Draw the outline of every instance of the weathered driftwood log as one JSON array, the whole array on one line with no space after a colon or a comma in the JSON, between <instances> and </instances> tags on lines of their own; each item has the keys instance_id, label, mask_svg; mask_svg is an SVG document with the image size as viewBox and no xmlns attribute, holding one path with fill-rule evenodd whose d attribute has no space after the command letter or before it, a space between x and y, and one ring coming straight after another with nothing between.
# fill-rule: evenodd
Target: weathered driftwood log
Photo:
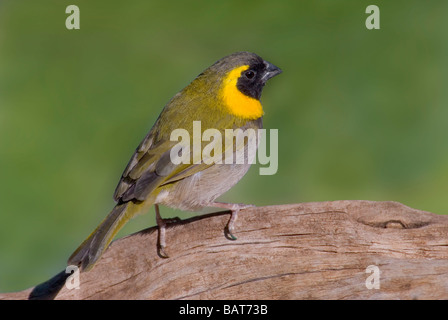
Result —
<instances>
[{"instance_id":1,"label":"weathered driftwood log","mask_svg":"<svg viewBox=\"0 0 448 320\"><path fill-rule=\"evenodd\" d=\"M413 209L395 202L349 201L309 203L250 208L241 212L235 226L236 241L227 240L223 232L229 213L215 213L170 224L167 230L167 251L171 257L166 259L159 257L156 250L157 236L156 228L150 228L113 242L96 266L89 272L81 273L79 289L68 289L64 284L64 272L45 284L18 293L0 294L0 299L21 299L45 297L45 292L57 287L55 299L448 299L448 216L438 215Z\"/></svg>"}]
</instances>

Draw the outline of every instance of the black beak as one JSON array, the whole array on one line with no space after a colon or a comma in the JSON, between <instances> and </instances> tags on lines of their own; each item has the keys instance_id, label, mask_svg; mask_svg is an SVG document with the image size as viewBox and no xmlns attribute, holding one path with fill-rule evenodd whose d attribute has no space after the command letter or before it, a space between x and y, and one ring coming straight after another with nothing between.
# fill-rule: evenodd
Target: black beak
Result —
<instances>
[{"instance_id":1,"label":"black beak","mask_svg":"<svg viewBox=\"0 0 448 320\"><path fill-rule=\"evenodd\" d=\"M266 65L265 71L261 79L263 83L265 83L271 78L283 72L282 71L282 70L274 65L266 61L264 61L265 67Z\"/></svg>"}]
</instances>

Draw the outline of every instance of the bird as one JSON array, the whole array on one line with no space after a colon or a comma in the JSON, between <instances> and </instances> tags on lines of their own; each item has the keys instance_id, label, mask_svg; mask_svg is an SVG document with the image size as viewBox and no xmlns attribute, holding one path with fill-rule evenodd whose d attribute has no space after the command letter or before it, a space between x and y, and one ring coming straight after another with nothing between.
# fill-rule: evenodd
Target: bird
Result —
<instances>
[{"instance_id":1,"label":"bird","mask_svg":"<svg viewBox=\"0 0 448 320\"><path fill-rule=\"evenodd\" d=\"M248 171L252 163L247 152L257 147L258 143L252 144L246 138L238 144L234 138L217 142L215 146L222 146L220 154L215 154L217 159L222 159L226 153L236 157L243 153L243 162L205 162L183 149L178 153L192 160L179 163L172 161L173 150L179 142L172 139L172 132L178 128L192 134L194 122L200 122L201 130L214 129L223 134L226 129L238 129L242 132L254 131L257 135L262 128L263 110L260 100L263 88L268 80L281 73L281 69L254 53L242 51L228 55L217 61L197 76L190 84L180 91L165 105L150 131L139 144L124 171L114 193L115 206L102 222L74 252L67 261L68 265L75 265L82 271L89 271L102 255L119 230L133 217L147 211L154 205L158 230L158 248L161 256L167 259L165 228L168 219L161 219L159 205L187 211L195 211L207 207L223 208L232 212L226 227L230 239L235 240L234 225L239 211L252 205L219 202L215 200L234 186ZM231 141L230 148L223 141ZM200 142L203 147L205 142Z\"/></svg>"}]
</instances>

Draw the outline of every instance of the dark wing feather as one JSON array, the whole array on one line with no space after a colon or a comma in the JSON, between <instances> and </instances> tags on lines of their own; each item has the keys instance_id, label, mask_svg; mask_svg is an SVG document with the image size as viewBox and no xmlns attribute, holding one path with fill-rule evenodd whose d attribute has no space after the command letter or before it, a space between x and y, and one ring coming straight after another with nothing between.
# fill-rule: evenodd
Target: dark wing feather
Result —
<instances>
[{"instance_id":1,"label":"dark wing feather","mask_svg":"<svg viewBox=\"0 0 448 320\"><path fill-rule=\"evenodd\" d=\"M148 151L153 145L154 139L154 134L155 130L151 130L145 137L138 147L134 153L125 169L119 182L115 190L114 195L114 200L117 201L122 198L125 193L129 193L129 189L134 185L136 180L140 177L144 170L141 170L141 168L147 169L155 159L152 158Z\"/></svg>"}]
</instances>

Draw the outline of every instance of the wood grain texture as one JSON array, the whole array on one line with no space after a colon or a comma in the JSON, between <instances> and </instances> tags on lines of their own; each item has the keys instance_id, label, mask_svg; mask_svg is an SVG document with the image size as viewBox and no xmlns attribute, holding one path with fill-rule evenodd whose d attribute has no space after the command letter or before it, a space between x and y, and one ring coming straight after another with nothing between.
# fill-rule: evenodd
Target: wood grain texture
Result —
<instances>
[{"instance_id":1,"label":"wood grain texture","mask_svg":"<svg viewBox=\"0 0 448 320\"><path fill-rule=\"evenodd\" d=\"M395 202L349 201L334 201L249 208L241 212L235 226L236 241L228 240L223 234L230 213L215 213L170 224L167 230L167 251L171 258L163 259L156 254L157 230L153 227L113 242L107 251L92 270L80 275L80 289L69 290L64 285L55 299L448 299L448 216L438 215L413 209ZM366 280L370 273L366 273L366 268L372 264L380 269L380 289L367 289ZM28 299L33 288L17 293L0 294L0 299Z\"/></svg>"}]
</instances>

